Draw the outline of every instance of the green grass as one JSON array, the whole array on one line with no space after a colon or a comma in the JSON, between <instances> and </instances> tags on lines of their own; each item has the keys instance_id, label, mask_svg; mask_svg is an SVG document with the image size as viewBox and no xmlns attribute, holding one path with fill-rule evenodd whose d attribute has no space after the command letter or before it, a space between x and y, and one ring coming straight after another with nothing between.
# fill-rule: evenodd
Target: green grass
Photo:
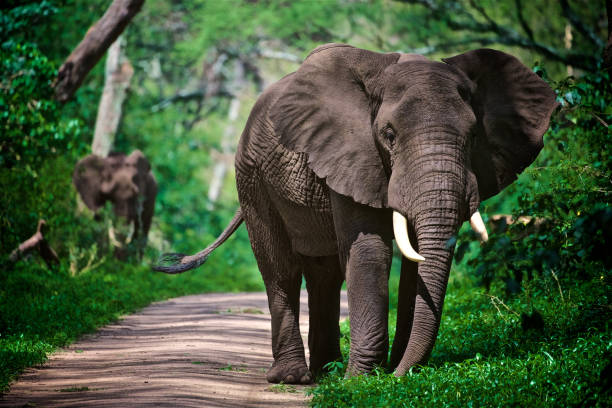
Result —
<instances>
[{"instance_id":1,"label":"green grass","mask_svg":"<svg viewBox=\"0 0 612 408\"><path fill-rule=\"evenodd\" d=\"M333 365L334 374L323 377L316 388L311 390L313 406L359 407L364 406L581 406L592 402L604 407L612 401L603 371L612 357L610 282L608 273L588 280L555 280L550 277L543 277L527 285L519 296L505 298L501 286L494 286L488 294L462 273L454 271L449 285L439 338L429 364L399 379L379 368L373 375L343 379L343 371L346 361ZM54 271L30 262L19 262L14 269L0 271L0 384L5 391L9 383L23 368L42 364L50 352L103 325L154 301L185 294L218 291L261 290L263 285L257 275L247 275L244 268L220 270L207 266L176 277L152 272L146 265L133 265L107 260L98 268L74 277L64 268ZM543 316L544 328L535 330L522 330L522 314L529 314L536 310ZM348 321L341 324L343 353L347 357L350 340ZM391 337L394 329L396 299L392 298L390 316ZM395 270L391 286L398 285ZM220 369L233 370L245 368L228 366ZM293 392L279 386L276 392Z\"/></svg>"},{"instance_id":2,"label":"green grass","mask_svg":"<svg viewBox=\"0 0 612 408\"><path fill-rule=\"evenodd\" d=\"M612 354L610 291L609 279L602 277L588 281L562 282L558 285L552 278L543 278L527 286L520 296L505 300L499 287L488 294L458 273L450 282L441 327L436 345L428 365L398 378L380 368L370 375L343 379L343 373L350 340L348 323L341 325L343 335L342 344L345 361L332 367L333 373L322 378L317 387L309 391L313 396L311 404L316 407L391 407L450 406L454 407L507 406L583 406L592 403L596 406L609 406L612 402L609 380L603 372L606 366L609 373ZM540 329L522 329L522 314L531 314L535 308L543 317L544 327ZM390 311L390 327L395 328L395 310Z\"/></svg>"},{"instance_id":3,"label":"green grass","mask_svg":"<svg viewBox=\"0 0 612 408\"><path fill-rule=\"evenodd\" d=\"M282 383L278 384L276 384L269 386L266 390L270 392L279 393L297 393L298 391L295 386Z\"/></svg>"},{"instance_id":4,"label":"green grass","mask_svg":"<svg viewBox=\"0 0 612 408\"><path fill-rule=\"evenodd\" d=\"M219 370L222 371L229 371L244 372L248 372L248 369L244 366L233 366L230 364L226 365L228 366L220 367Z\"/></svg>"},{"instance_id":5,"label":"green grass","mask_svg":"<svg viewBox=\"0 0 612 408\"><path fill-rule=\"evenodd\" d=\"M172 276L152 271L148 265L135 265L106 260L97 269L72 277L65 264L54 272L33 262L20 262L13 268L3 268L0 272L0 392L6 392L9 384L24 368L43 364L51 352L74 341L78 337L152 302L182 295L209 292L228 292L262 290L261 278L244 268L233 268L225 271L210 264L185 274Z\"/></svg>"}]
</instances>

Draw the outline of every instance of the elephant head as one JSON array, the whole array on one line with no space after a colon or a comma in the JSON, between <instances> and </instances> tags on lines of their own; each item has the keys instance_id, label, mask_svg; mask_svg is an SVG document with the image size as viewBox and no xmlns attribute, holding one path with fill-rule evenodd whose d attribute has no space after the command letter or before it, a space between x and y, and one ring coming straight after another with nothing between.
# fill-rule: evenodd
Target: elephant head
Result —
<instances>
[{"instance_id":1,"label":"elephant head","mask_svg":"<svg viewBox=\"0 0 612 408\"><path fill-rule=\"evenodd\" d=\"M97 212L108 200L112 203L114 214L134 228L131 237L124 237L129 241L136 238L141 234L145 240L151 223L157 189L157 185L151 170L150 164L141 151L135 150L129 156L119 153L114 153L105 158L92 154L80 160L75 167L73 175L73 182L83 201L92 211ZM111 234L111 239L116 238Z\"/></svg>"},{"instance_id":2,"label":"elephant head","mask_svg":"<svg viewBox=\"0 0 612 408\"><path fill-rule=\"evenodd\" d=\"M393 209L394 229L397 243L405 257L419 262L414 315L409 341L395 371L402 375L411 366L424 363L432 350L439 326L453 252L448 242L464 221L470 219L486 240L486 231L477 210L480 202L496 194L515 179L535 158L543 146L543 137L556 104L554 92L544 81L515 58L500 51L480 49L435 62L417 55L393 53L381 54L338 44L320 46L308 56L271 112L271 118L284 146L293 151L307 153L309 166L333 190L367 206ZM411 247L409 235L416 248Z\"/></svg>"}]
</instances>

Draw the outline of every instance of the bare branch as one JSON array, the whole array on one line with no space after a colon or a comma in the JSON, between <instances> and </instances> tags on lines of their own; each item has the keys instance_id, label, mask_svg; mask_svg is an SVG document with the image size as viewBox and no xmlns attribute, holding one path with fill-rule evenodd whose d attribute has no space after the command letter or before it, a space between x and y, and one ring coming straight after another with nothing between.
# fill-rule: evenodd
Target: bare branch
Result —
<instances>
[{"instance_id":1,"label":"bare branch","mask_svg":"<svg viewBox=\"0 0 612 408\"><path fill-rule=\"evenodd\" d=\"M467 31L488 34L496 34L496 37L486 37L476 43L486 45L494 43L515 46L535 51L550 59L569 65L589 71L595 71L597 62L594 56L562 51L522 36L510 27L500 25L493 20L481 6L470 0L472 7L485 19L486 23L478 22L460 2L446 2L444 7L438 5L432 0L396 0L401 2L422 5L431 11L433 17L446 23L454 31ZM455 16L463 16L462 20L455 18ZM447 11L452 9L452 14Z\"/></svg>"},{"instance_id":2,"label":"bare branch","mask_svg":"<svg viewBox=\"0 0 612 408\"><path fill-rule=\"evenodd\" d=\"M535 41L533 32L527 23L524 17L523 13L523 9L522 0L515 0L515 6L517 14L517 17L521 26L530 40Z\"/></svg>"},{"instance_id":3,"label":"bare branch","mask_svg":"<svg viewBox=\"0 0 612 408\"><path fill-rule=\"evenodd\" d=\"M82 83L85 77L101 58L109 47L118 37L141 8L145 0L114 0L100 20L90 28L81 42L73 51L60 68L54 85L56 98L63 103L70 99Z\"/></svg>"},{"instance_id":4,"label":"bare branch","mask_svg":"<svg viewBox=\"0 0 612 408\"><path fill-rule=\"evenodd\" d=\"M475 2L474 0L469 0L470 6L476 10L489 24L489 25L494 32L498 27L497 23L491 18L483 7Z\"/></svg>"},{"instance_id":5,"label":"bare branch","mask_svg":"<svg viewBox=\"0 0 612 408\"><path fill-rule=\"evenodd\" d=\"M561 7L564 15L575 29L585 37L595 44L599 48L603 48L605 44L591 28L584 24L578 15L573 12L567 0L560 0Z\"/></svg>"},{"instance_id":6,"label":"bare branch","mask_svg":"<svg viewBox=\"0 0 612 408\"><path fill-rule=\"evenodd\" d=\"M162 110L166 108L170 105L175 102L187 102L193 100L199 100L203 98L206 92L202 89L196 89L198 90L188 91L182 90L178 92L174 95L170 97L164 99L155 105L151 107L151 112L156 112Z\"/></svg>"}]
</instances>

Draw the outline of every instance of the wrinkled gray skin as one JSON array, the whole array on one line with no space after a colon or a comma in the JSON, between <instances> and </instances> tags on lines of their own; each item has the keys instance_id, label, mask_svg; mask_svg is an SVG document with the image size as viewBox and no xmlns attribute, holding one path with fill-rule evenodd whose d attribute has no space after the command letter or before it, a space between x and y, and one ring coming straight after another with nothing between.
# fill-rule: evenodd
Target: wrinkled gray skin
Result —
<instances>
[{"instance_id":1,"label":"wrinkled gray skin","mask_svg":"<svg viewBox=\"0 0 612 408\"><path fill-rule=\"evenodd\" d=\"M217 242L197 255L181 258L180 266L157 268L173 274L201 264L211 250L220 244L244 219L257 262L266 286L272 318L273 367L267 373L268 382L307 383L327 363L339 358L339 292L344 279L347 284L351 330L351 344L348 375L366 373L386 361L388 349L388 279L392 254L392 209L408 218L410 240L426 261L417 264L404 258L402 262L396 335L389 364L399 376L413 366L426 362L433 348L440 322L453 251L447 244L463 222L477 210L479 202L499 192L536 158L555 103L555 93L536 75L510 55L487 49L475 50L436 63L418 55L375 53L340 44L329 44L316 48L296 71L268 88L254 106L238 147L236 158L236 177L241 210ZM309 297L310 325L309 335L310 370L306 364L298 323L299 293L302 274L306 280Z\"/></svg>"},{"instance_id":2,"label":"wrinkled gray skin","mask_svg":"<svg viewBox=\"0 0 612 408\"><path fill-rule=\"evenodd\" d=\"M157 191L157 183L152 173L150 164L141 151L135 150L130 155L118 154L112 154L105 158L92 154L85 157L76 164L73 176L73 182L81 198L88 208L96 213L108 200L112 203L114 214L133 226L133 233L131 237L117 237L120 238L129 239L137 245L140 255L146 243L147 236L151 225ZM126 254L125 248L118 248L115 255L119 258L124 258Z\"/></svg>"}]
</instances>

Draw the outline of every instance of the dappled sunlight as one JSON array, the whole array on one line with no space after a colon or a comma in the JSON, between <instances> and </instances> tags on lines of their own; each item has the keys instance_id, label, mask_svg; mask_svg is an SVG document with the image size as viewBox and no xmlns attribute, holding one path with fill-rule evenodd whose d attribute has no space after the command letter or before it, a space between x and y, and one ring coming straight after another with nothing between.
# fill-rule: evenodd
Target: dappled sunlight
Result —
<instances>
[{"instance_id":1,"label":"dappled sunlight","mask_svg":"<svg viewBox=\"0 0 612 408\"><path fill-rule=\"evenodd\" d=\"M94 334L86 336L66 349L52 355L43 368L27 370L0 402L0 406L19 404L35 404L39 406L128 406L137 399L138 404L168 405L189 407L278 406L300 406L304 398L303 387L295 387L297 392L273 392L265 379L265 372L272 363L270 347L270 320L265 293L238 293L234 294L214 294L189 296L152 304L136 314L123 317L119 322L103 327ZM306 338L308 331L308 312L306 291L302 291L301 318L302 335ZM345 294L342 300L342 318L347 317L347 302Z\"/></svg>"}]
</instances>

